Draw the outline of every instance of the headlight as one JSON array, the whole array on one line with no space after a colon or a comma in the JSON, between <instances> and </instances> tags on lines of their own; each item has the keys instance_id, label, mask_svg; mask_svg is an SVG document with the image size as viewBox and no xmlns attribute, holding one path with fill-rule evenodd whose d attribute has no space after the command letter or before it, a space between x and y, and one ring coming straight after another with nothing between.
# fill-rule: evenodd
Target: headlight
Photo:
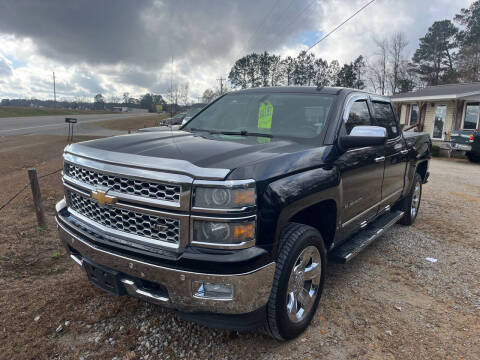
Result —
<instances>
[{"instance_id":1,"label":"headlight","mask_svg":"<svg viewBox=\"0 0 480 360\"><path fill-rule=\"evenodd\" d=\"M256 202L256 194L255 189L253 186L254 182L247 185L243 185L240 187L209 187L197 186L195 189L195 194L193 206L197 208L220 209L242 209L240 208L255 206Z\"/></svg>"},{"instance_id":2,"label":"headlight","mask_svg":"<svg viewBox=\"0 0 480 360\"><path fill-rule=\"evenodd\" d=\"M200 243L232 246L239 245L255 240L255 221L243 222L219 222L211 221L195 220L193 230L193 245Z\"/></svg>"},{"instance_id":3,"label":"headlight","mask_svg":"<svg viewBox=\"0 0 480 360\"><path fill-rule=\"evenodd\" d=\"M218 181L196 180L193 184L193 194L191 224L190 240L192 245L205 247L225 249L240 249L255 246L256 220L256 189L254 180L236 180Z\"/></svg>"}]
</instances>

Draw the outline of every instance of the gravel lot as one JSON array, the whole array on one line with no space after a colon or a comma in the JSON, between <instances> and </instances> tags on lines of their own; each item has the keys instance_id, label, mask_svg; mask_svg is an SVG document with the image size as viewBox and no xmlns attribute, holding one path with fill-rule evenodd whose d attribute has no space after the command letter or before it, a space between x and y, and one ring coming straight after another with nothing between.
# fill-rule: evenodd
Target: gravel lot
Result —
<instances>
[{"instance_id":1,"label":"gravel lot","mask_svg":"<svg viewBox=\"0 0 480 360\"><path fill-rule=\"evenodd\" d=\"M11 359L252 359L289 359L308 358L343 359L480 359L480 226L480 166L462 160L436 159L431 162L430 182L425 185L419 217L413 227L396 226L347 265L329 264L326 286L312 325L301 337L287 343L279 343L259 333L232 333L205 328L179 319L171 312L135 299L111 297L92 287L84 275L67 257L59 244L51 218L48 229L37 229L28 193L16 200L0 217L0 275L0 358ZM25 180L24 167L31 166L28 153L18 155L18 147L14 157L0 150L0 162L7 164L8 173L0 175L0 204ZM48 212L53 216L53 203L63 195L59 178L47 178L41 184ZM50 147L44 159L36 159L40 173L57 169L61 160L51 154L62 149L63 144L41 140ZM36 155L43 152L41 143L34 150ZM435 258L436 262L427 261L426 257Z\"/></svg>"}]
</instances>

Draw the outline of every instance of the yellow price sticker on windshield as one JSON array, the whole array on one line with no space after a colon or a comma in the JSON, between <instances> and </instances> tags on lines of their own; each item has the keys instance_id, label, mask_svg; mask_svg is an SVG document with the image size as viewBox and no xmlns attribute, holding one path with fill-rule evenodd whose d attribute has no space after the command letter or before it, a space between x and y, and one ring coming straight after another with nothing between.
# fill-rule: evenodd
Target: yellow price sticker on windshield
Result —
<instances>
[{"instance_id":1,"label":"yellow price sticker on windshield","mask_svg":"<svg viewBox=\"0 0 480 360\"><path fill-rule=\"evenodd\" d=\"M271 129L272 124L273 110L273 105L268 101L267 100L264 104L263 101L260 105L258 115L258 125L257 125L259 129Z\"/></svg>"}]
</instances>

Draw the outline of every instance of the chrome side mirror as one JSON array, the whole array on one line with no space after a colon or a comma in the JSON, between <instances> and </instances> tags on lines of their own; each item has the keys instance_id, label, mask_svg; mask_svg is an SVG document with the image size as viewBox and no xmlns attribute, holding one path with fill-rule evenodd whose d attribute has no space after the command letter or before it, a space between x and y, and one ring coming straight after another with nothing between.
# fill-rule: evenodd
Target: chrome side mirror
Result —
<instances>
[{"instance_id":1,"label":"chrome side mirror","mask_svg":"<svg viewBox=\"0 0 480 360\"><path fill-rule=\"evenodd\" d=\"M386 128L378 126L368 126L362 125L360 126L354 126L349 135L350 136L375 137L386 138L387 136Z\"/></svg>"},{"instance_id":2,"label":"chrome side mirror","mask_svg":"<svg viewBox=\"0 0 480 360\"><path fill-rule=\"evenodd\" d=\"M339 137L339 145L342 150L346 150L352 148L364 147L371 146L384 145L387 139L387 133L385 128L377 126L360 126L355 126L351 131L349 135Z\"/></svg>"}]
</instances>

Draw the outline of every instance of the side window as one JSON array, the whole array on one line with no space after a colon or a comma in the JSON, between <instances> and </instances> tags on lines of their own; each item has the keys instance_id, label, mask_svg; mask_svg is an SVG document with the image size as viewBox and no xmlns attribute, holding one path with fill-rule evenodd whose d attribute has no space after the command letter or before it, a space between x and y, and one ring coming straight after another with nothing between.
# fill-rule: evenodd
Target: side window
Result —
<instances>
[{"instance_id":1,"label":"side window","mask_svg":"<svg viewBox=\"0 0 480 360\"><path fill-rule=\"evenodd\" d=\"M390 104L385 102L372 102L374 114L373 119L373 125L383 127L387 129L388 138L395 138L399 135L399 131L397 125L394 113Z\"/></svg>"},{"instance_id":2,"label":"side window","mask_svg":"<svg viewBox=\"0 0 480 360\"><path fill-rule=\"evenodd\" d=\"M356 126L365 125L372 125L369 111L366 100L358 100L353 103L347 120L345 124L347 134L350 134L351 130Z\"/></svg>"}]
</instances>

